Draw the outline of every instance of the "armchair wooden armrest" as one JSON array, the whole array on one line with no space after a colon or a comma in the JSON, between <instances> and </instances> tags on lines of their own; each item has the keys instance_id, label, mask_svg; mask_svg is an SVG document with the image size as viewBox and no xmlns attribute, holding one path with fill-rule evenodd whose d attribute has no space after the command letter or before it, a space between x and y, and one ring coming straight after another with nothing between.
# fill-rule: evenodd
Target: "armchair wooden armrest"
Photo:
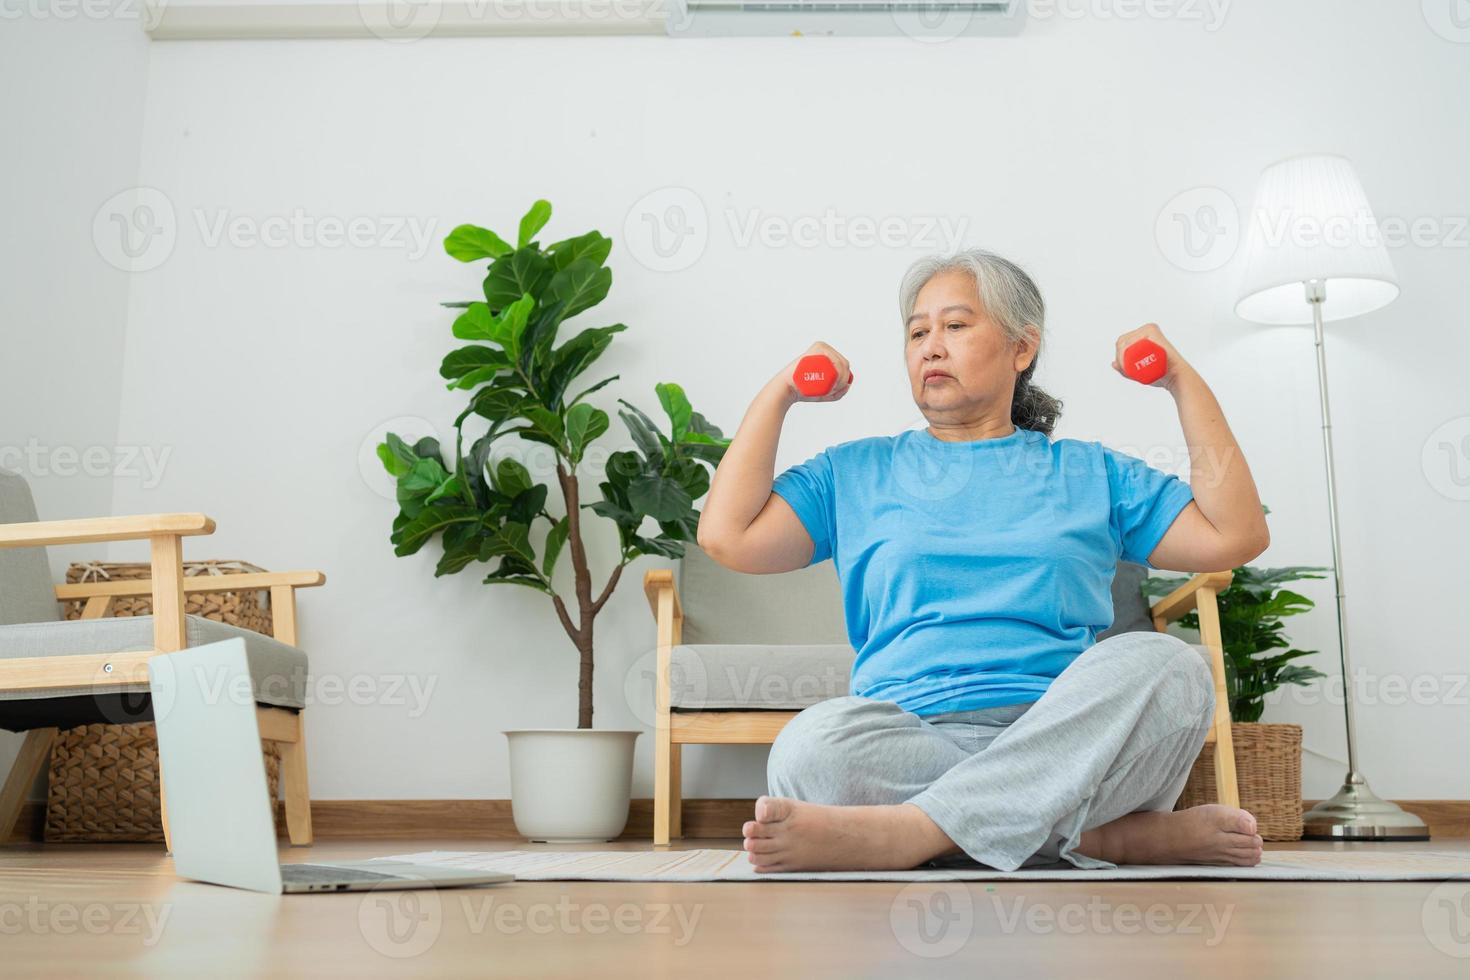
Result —
<instances>
[{"instance_id":1,"label":"armchair wooden armrest","mask_svg":"<svg viewBox=\"0 0 1470 980\"><path fill-rule=\"evenodd\" d=\"M194 513L177 513L6 524L0 524L0 547L28 547L148 539L160 535L181 536L206 535L215 532L215 523L206 515Z\"/></svg>"},{"instance_id":2,"label":"armchair wooden armrest","mask_svg":"<svg viewBox=\"0 0 1470 980\"><path fill-rule=\"evenodd\" d=\"M1162 631L1163 625L1182 617L1201 604L1201 590L1209 590L1210 600L1230 586L1233 579L1233 570L1199 573L1151 606L1150 613L1157 629Z\"/></svg>"},{"instance_id":3,"label":"armchair wooden armrest","mask_svg":"<svg viewBox=\"0 0 1470 980\"><path fill-rule=\"evenodd\" d=\"M154 611L154 644L156 652L172 652L184 649L186 641L182 556L182 537L210 534L216 529L213 520L201 513L176 513L50 521L0 525L0 547L26 547L146 539L150 544L152 606Z\"/></svg>"},{"instance_id":4,"label":"armchair wooden armrest","mask_svg":"<svg viewBox=\"0 0 1470 980\"><path fill-rule=\"evenodd\" d=\"M681 622L683 618L682 608L672 569L650 569L644 575L644 589L650 605L651 612L657 620L660 609L659 601L661 593L666 592L671 596L673 618Z\"/></svg>"}]
</instances>

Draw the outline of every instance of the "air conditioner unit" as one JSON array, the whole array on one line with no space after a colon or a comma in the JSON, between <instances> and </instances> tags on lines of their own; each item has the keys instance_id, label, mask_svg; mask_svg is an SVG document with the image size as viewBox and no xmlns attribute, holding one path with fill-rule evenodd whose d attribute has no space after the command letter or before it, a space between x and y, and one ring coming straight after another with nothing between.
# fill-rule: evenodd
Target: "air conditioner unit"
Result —
<instances>
[{"instance_id":1,"label":"air conditioner unit","mask_svg":"<svg viewBox=\"0 0 1470 980\"><path fill-rule=\"evenodd\" d=\"M1018 34L1024 26L1027 0L667 0L667 31L670 36L906 36L922 41L942 41L961 36Z\"/></svg>"}]
</instances>

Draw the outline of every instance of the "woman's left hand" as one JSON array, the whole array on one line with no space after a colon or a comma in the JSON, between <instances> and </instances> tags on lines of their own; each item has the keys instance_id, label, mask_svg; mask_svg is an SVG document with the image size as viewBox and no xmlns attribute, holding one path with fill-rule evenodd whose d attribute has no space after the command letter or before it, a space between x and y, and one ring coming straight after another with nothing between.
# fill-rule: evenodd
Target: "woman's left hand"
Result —
<instances>
[{"instance_id":1,"label":"woman's left hand","mask_svg":"<svg viewBox=\"0 0 1470 980\"><path fill-rule=\"evenodd\" d=\"M1166 372L1150 385L1171 389L1178 378L1190 368L1188 364L1175 348L1165 337L1158 325L1154 323L1147 323L1120 336L1115 343L1115 356L1112 366L1123 377L1128 377L1122 368L1123 352L1134 343L1142 339L1148 339L1159 345L1166 353Z\"/></svg>"}]
</instances>

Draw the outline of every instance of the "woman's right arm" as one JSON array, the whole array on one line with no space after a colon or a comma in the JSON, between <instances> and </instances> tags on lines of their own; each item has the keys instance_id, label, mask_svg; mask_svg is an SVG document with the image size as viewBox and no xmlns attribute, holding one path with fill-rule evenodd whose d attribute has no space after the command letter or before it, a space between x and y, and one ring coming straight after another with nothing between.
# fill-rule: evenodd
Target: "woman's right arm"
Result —
<instances>
[{"instance_id":1,"label":"woman's right arm","mask_svg":"<svg viewBox=\"0 0 1470 980\"><path fill-rule=\"evenodd\" d=\"M850 386L843 380L830 394L811 399L800 395L791 381L799 357L768 382L753 401L716 470L698 525L697 540L701 548L720 564L737 571L758 574L772 574L805 568L814 553L815 542L788 503L772 491L776 452L786 412L799 401L833 401L843 397ZM817 343L805 353L823 353L833 360L839 380L849 377L848 361L826 344Z\"/></svg>"}]
</instances>

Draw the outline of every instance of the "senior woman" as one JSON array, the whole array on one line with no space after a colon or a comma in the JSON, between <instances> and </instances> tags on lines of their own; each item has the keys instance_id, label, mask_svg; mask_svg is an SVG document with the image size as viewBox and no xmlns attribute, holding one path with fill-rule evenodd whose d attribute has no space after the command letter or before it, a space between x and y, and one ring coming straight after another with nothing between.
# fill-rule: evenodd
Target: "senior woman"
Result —
<instances>
[{"instance_id":1,"label":"senior woman","mask_svg":"<svg viewBox=\"0 0 1470 980\"><path fill-rule=\"evenodd\" d=\"M834 559L855 659L849 694L802 710L779 734L768 760L768 790L743 828L744 848L756 871L894 869L968 858L1001 870L1064 861L1088 869L1131 863L1255 865L1262 854L1255 818L1244 810L1214 804L1172 811L1214 715L1210 670L1193 647L1168 634L1132 632L1095 640L1112 622L1110 583L1119 558L1162 569L1194 571L1229 569L1260 555L1270 540L1253 478L1210 388L1152 323L1117 338L1114 370L1126 346L1146 336L1167 351L1167 374L1153 383L1172 393L1193 463L1189 483L1095 442L1051 438L1061 404L1032 384L1045 330L1041 292L1022 268L991 252L972 250L915 262L900 287L903 346L911 391L928 427L837 444L772 479L782 421L796 401L838 401L847 393L848 361L824 342L808 349L832 358L840 381L829 395L807 399L792 384L795 360L760 390L716 472L698 531L699 544L720 564L747 573L779 573Z\"/></svg>"}]
</instances>

